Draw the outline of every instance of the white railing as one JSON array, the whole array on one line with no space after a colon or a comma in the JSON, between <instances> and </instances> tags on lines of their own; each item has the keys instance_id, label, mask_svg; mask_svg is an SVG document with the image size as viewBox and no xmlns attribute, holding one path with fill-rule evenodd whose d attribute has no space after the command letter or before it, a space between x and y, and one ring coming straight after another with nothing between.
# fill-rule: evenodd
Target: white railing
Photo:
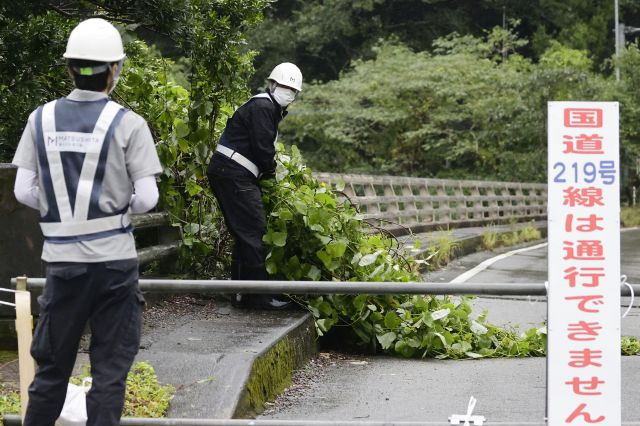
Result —
<instances>
[{"instance_id":1,"label":"white railing","mask_svg":"<svg viewBox=\"0 0 640 426\"><path fill-rule=\"evenodd\" d=\"M386 176L324 173L314 173L317 179L331 185L333 189L344 185L343 194L355 204L366 220L373 224L389 230L408 228L415 232L443 227L479 226L484 224L546 219L547 209L547 184L529 183L455 180Z\"/></svg>"}]
</instances>

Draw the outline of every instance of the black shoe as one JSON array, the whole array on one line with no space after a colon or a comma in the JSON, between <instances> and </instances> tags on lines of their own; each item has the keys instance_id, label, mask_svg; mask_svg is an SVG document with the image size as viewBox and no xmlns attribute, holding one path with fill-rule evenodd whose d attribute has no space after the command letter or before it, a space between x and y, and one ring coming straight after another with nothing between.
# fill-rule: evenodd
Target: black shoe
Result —
<instances>
[{"instance_id":1,"label":"black shoe","mask_svg":"<svg viewBox=\"0 0 640 426\"><path fill-rule=\"evenodd\" d=\"M260 294L256 295L251 295L250 306L257 309L276 310L286 310L294 308L295 304L290 300L284 296L276 295L269 295Z\"/></svg>"}]
</instances>

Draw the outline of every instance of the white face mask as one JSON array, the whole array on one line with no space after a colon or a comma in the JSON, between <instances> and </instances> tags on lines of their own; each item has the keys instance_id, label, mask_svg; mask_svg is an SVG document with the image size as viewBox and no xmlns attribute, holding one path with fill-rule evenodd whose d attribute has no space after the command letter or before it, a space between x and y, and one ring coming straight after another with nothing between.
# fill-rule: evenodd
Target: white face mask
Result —
<instances>
[{"instance_id":1,"label":"white face mask","mask_svg":"<svg viewBox=\"0 0 640 426\"><path fill-rule=\"evenodd\" d=\"M274 98L283 108L287 106L294 101L297 93L295 90L281 86L277 86L272 92Z\"/></svg>"}]
</instances>

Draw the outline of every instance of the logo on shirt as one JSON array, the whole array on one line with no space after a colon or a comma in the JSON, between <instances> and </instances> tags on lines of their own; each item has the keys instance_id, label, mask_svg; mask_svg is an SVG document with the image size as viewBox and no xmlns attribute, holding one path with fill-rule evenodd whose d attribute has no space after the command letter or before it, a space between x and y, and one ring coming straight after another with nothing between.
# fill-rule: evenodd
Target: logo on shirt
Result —
<instances>
[{"instance_id":1,"label":"logo on shirt","mask_svg":"<svg viewBox=\"0 0 640 426\"><path fill-rule=\"evenodd\" d=\"M44 134L45 147L47 151L62 152L76 152L80 153L99 152L102 145L102 137L90 133L70 132L48 132Z\"/></svg>"}]
</instances>

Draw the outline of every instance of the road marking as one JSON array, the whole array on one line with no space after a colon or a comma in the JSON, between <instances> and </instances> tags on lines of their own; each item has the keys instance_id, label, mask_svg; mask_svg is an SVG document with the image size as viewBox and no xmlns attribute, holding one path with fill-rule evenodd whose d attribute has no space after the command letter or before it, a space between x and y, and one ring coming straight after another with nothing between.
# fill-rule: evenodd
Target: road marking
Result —
<instances>
[{"instance_id":1,"label":"road marking","mask_svg":"<svg viewBox=\"0 0 640 426\"><path fill-rule=\"evenodd\" d=\"M465 272L449 282L453 283L462 283L466 281L489 267L491 265L498 261L516 254L537 249L544 247L548 245L548 243L543 243L533 246L524 248L511 251L494 257L486 260L476 266L470 270Z\"/></svg>"}]
</instances>

